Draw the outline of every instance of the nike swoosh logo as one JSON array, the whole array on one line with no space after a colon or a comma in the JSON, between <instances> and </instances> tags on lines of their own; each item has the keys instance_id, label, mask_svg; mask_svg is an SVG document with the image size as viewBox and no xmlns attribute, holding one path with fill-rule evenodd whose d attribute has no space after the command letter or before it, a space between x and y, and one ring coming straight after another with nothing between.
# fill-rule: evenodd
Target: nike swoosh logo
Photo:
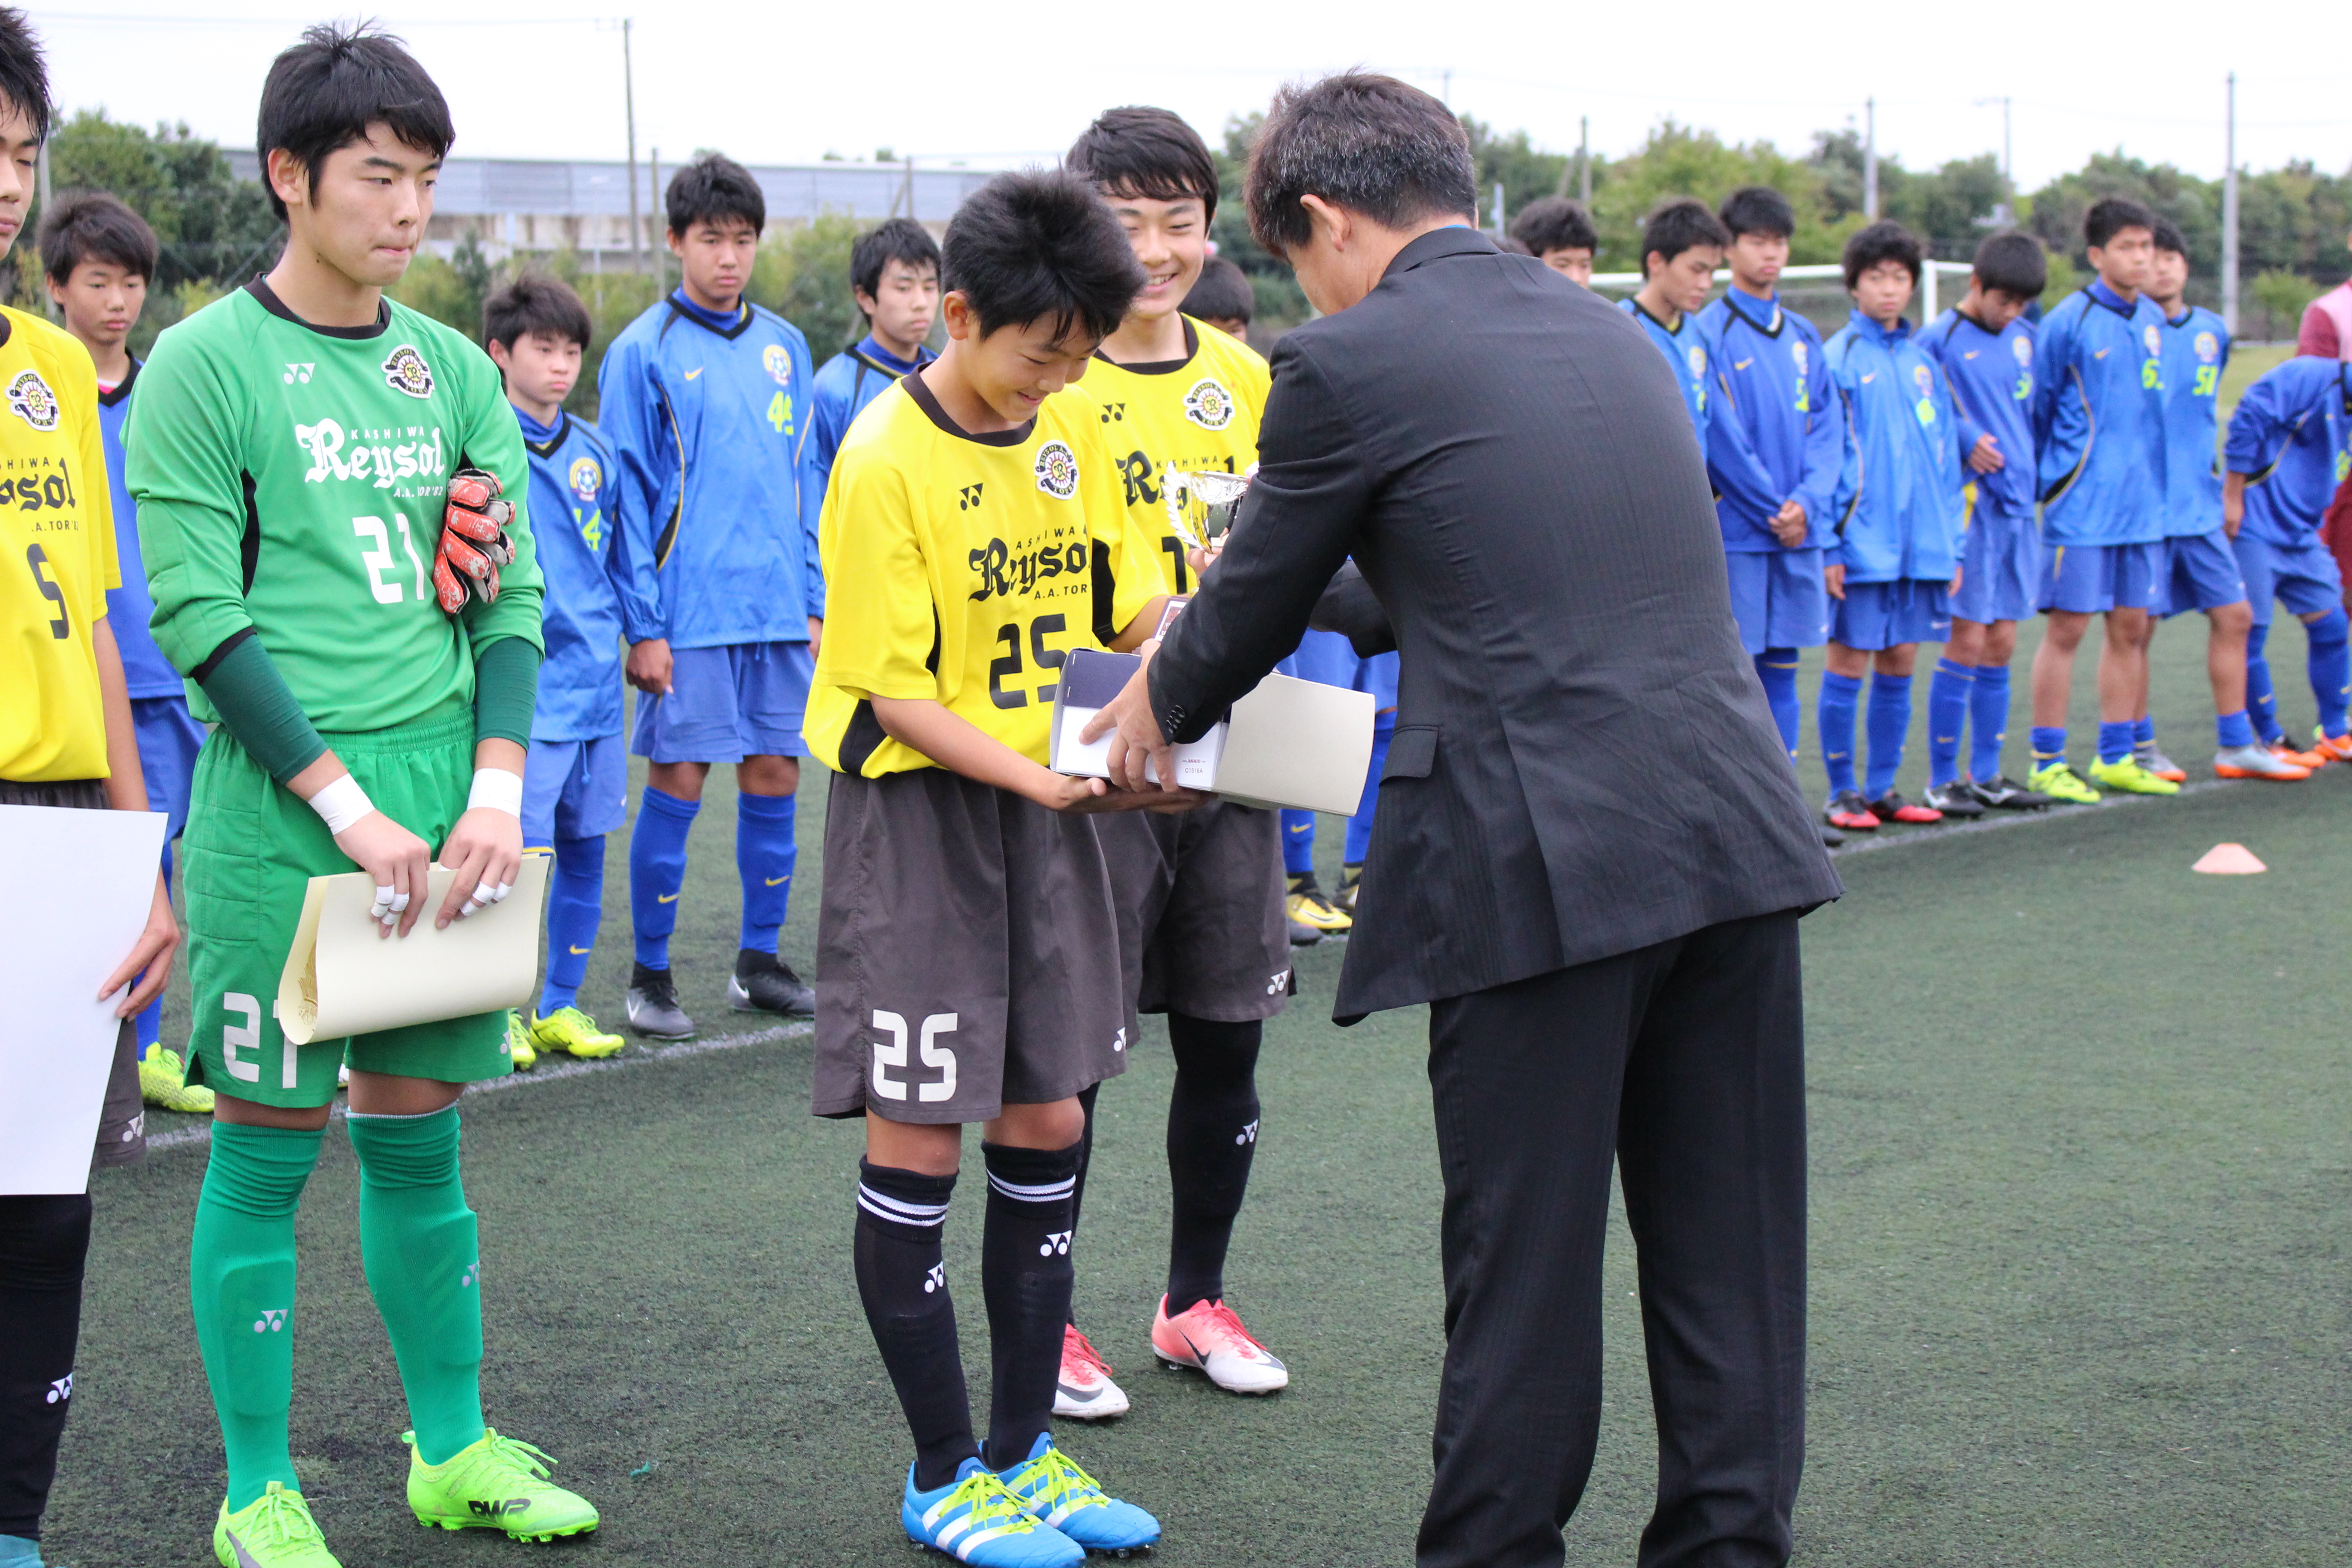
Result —
<instances>
[{"instance_id":1,"label":"nike swoosh logo","mask_svg":"<svg viewBox=\"0 0 2352 1568\"><path fill-rule=\"evenodd\" d=\"M1979 351L1964 351L1963 359L1970 361L1979 356Z\"/></svg>"},{"instance_id":2,"label":"nike swoosh logo","mask_svg":"<svg viewBox=\"0 0 2352 1568\"><path fill-rule=\"evenodd\" d=\"M1863 374L1860 379L1863 384L1867 384L1875 379L1875 373Z\"/></svg>"},{"instance_id":3,"label":"nike swoosh logo","mask_svg":"<svg viewBox=\"0 0 2352 1568\"><path fill-rule=\"evenodd\" d=\"M663 904L675 902L682 895L677 894L662 896L657 896L657 902Z\"/></svg>"},{"instance_id":4,"label":"nike swoosh logo","mask_svg":"<svg viewBox=\"0 0 2352 1568\"><path fill-rule=\"evenodd\" d=\"M2103 360L2110 351L2106 349L2101 349L2095 352L2094 356L2095 360Z\"/></svg>"},{"instance_id":5,"label":"nike swoosh logo","mask_svg":"<svg viewBox=\"0 0 2352 1568\"><path fill-rule=\"evenodd\" d=\"M589 955L593 951L592 949L583 948L576 946L569 946L570 953L575 955Z\"/></svg>"},{"instance_id":6,"label":"nike swoosh logo","mask_svg":"<svg viewBox=\"0 0 2352 1568\"><path fill-rule=\"evenodd\" d=\"M1752 357L1737 361L1733 367L1735 371L1743 370L1753 362Z\"/></svg>"},{"instance_id":7,"label":"nike swoosh logo","mask_svg":"<svg viewBox=\"0 0 2352 1568\"><path fill-rule=\"evenodd\" d=\"M789 879L789 874L785 877L765 879L765 886L772 887L781 885Z\"/></svg>"},{"instance_id":8,"label":"nike swoosh logo","mask_svg":"<svg viewBox=\"0 0 2352 1568\"><path fill-rule=\"evenodd\" d=\"M223 1531L236 1560L236 1568L262 1568L261 1564L247 1552L234 1531Z\"/></svg>"},{"instance_id":9,"label":"nike swoosh logo","mask_svg":"<svg viewBox=\"0 0 2352 1568\"><path fill-rule=\"evenodd\" d=\"M690 381L698 376L706 367L697 367L685 373L685 379Z\"/></svg>"}]
</instances>

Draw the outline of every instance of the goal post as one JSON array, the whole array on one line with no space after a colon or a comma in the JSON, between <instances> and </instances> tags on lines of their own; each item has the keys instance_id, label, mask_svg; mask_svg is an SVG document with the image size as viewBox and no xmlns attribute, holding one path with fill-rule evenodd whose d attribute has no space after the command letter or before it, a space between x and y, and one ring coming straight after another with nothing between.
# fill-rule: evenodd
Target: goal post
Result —
<instances>
[{"instance_id":1,"label":"goal post","mask_svg":"<svg viewBox=\"0 0 2352 1568\"><path fill-rule=\"evenodd\" d=\"M1843 269L1839 264L1807 264L1784 268L1780 276L1780 290L1786 307L1811 320L1827 332L1844 323L1850 305L1843 286ZM1923 325L1941 311L1939 283L1949 282L1963 289L1972 268L1965 262L1930 261L1926 264L1919 289L1920 311L1916 325ZM1639 289L1644 279L1639 272L1596 273L1590 281L1591 289L1619 297ZM1731 276L1727 269L1717 269L1714 279L1718 288L1728 288Z\"/></svg>"}]
</instances>

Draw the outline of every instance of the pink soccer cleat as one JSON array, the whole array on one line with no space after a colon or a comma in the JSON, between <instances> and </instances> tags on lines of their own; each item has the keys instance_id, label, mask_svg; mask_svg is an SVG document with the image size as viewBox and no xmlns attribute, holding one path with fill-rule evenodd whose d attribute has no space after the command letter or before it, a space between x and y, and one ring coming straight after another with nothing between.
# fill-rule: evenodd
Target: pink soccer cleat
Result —
<instances>
[{"instance_id":1,"label":"pink soccer cleat","mask_svg":"<svg viewBox=\"0 0 2352 1568\"><path fill-rule=\"evenodd\" d=\"M1286 1365L1257 1342L1223 1300L1200 1301L1171 1319L1163 1295L1150 1334L1156 1357L1168 1368L1187 1367L1201 1371L1218 1387L1239 1394L1267 1394L1285 1388L1290 1378Z\"/></svg>"},{"instance_id":2,"label":"pink soccer cleat","mask_svg":"<svg viewBox=\"0 0 2352 1568\"><path fill-rule=\"evenodd\" d=\"M1083 1420L1104 1420L1125 1414L1129 1408L1129 1399L1111 1376L1112 1369L1104 1362L1086 1336L1073 1325L1066 1325L1054 1409L1055 1416Z\"/></svg>"}]
</instances>

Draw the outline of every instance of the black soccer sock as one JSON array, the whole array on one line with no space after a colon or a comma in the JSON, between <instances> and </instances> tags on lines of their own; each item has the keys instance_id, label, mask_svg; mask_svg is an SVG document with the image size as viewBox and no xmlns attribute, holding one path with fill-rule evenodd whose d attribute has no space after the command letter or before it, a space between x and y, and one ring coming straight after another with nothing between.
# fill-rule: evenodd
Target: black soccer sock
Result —
<instances>
[{"instance_id":1,"label":"black soccer sock","mask_svg":"<svg viewBox=\"0 0 2352 1568\"><path fill-rule=\"evenodd\" d=\"M1090 1163L1094 1133L1096 1103L1100 1085L1097 1083L1080 1090L1076 1096L1084 1113L1085 1122L1078 1151L1078 1164L1073 1185L1069 1227L1074 1237L1078 1225ZM1075 1327L1075 1308L1074 1300L1066 1320Z\"/></svg>"},{"instance_id":2,"label":"black soccer sock","mask_svg":"<svg viewBox=\"0 0 2352 1568\"><path fill-rule=\"evenodd\" d=\"M992 1334L992 1408L985 1463L1000 1471L1022 1461L1050 1422L1072 1286L1072 1200L1083 1144L1053 1152L982 1143L989 1184L983 1240L982 1281Z\"/></svg>"},{"instance_id":3,"label":"black soccer sock","mask_svg":"<svg viewBox=\"0 0 2352 1568\"><path fill-rule=\"evenodd\" d=\"M1173 1202L1166 1310L1172 1317L1202 1300L1223 1298L1223 1269L1235 1217L1244 1203L1259 1132L1260 1105L1254 1075L1263 1037L1263 1023L1219 1023L1171 1013L1167 1019L1176 1071L1167 1125L1167 1150Z\"/></svg>"},{"instance_id":4,"label":"black soccer sock","mask_svg":"<svg viewBox=\"0 0 2352 1568\"><path fill-rule=\"evenodd\" d=\"M0 1196L0 1534L37 1541L71 1398L85 1258L90 1236L92 1204L85 1194Z\"/></svg>"},{"instance_id":5,"label":"black soccer sock","mask_svg":"<svg viewBox=\"0 0 2352 1568\"><path fill-rule=\"evenodd\" d=\"M977 1454L952 1302L946 1283L941 1250L943 1223L956 1180L860 1162L854 1270L868 1322L916 1443L915 1486L927 1492L951 1482L962 1461Z\"/></svg>"}]
</instances>

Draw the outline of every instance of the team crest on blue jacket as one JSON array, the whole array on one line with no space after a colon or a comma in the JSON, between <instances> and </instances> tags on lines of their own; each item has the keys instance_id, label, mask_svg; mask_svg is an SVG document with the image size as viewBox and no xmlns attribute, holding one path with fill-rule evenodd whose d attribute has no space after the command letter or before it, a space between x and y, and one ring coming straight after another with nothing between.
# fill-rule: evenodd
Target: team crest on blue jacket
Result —
<instances>
[{"instance_id":1,"label":"team crest on blue jacket","mask_svg":"<svg viewBox=\"0 0 2352 1568\"><path fill-rule=\"evenodd\" d=\"M2152 323L2145 326L2143 336L2145 345L2149 355L2153 357L2160 354L2162 346L2162 335L2159 328Z\"/></svg>"},{"instance_id":2,"label":"team crest on blue jacket","mask_svg":"<svg viewBox=\"0 0 2352 1568\"><path fill-rule=\"evenodd\" d=\"M53 392L35 370L27 368L17 374L7 386L6 396L8 407L36 431L47 432L56 429L59 422L60 404Z\"/></svg>"},{"instance_id":3,"label":"team crest on blue jacket","mask_svg":"<svg viewBox=\"0 0 2352 1568\"><path fill-rule=\"evenodd\" d=\"M2033 355L2032 341L2021 334L2012 339L2012 351L2015 358L2021 367L2030 367Z\"/></svg>"},{"instance_id":4,"label":"team crest on blue jacket","mask_svg":"<svg viewBox=\"0 0 2352 1568\"><path fill-rule=\"evenodd\" d=\"M381 365L387 384L394 390L421 400L429 398L434 389L434 381L428 366L419 352L412 345L404 343L394 349Z\"/></svg>"},{"instance_id":5,"label":"team crest on blue jacket","mask_svg":"<svg viewBox=\"0 0 2352 1568\"><path fill-rule=\"evenodd\" d=\"M1074 495L1079 478L1079 469L1073 451L1062 441L1053 439L1041 447L1035 460L1034 472L1038 489L1053 498L1066 500Z\"/></svg>"},{"instance_id":6,"label":"team crest on blue jacket","mask_svg":"<svg viewBox=\"0 0 2352 1568\"><path fill-rule=\"evenodd\" d=\"M1694 344L1687 352L1687 360L1691 373L1694 376L1701 377L1705 376L1706 366L1706 357L1705 349L1701 346Z\"/></svg>"},{"instance_id":7,"label":"team crest on blue jacket","mask_svg":"<svg viewBox=\"0 0 2352 1568\"><path fill-rule=\"evenodd\" d=\"M1186 416L1192 422L1208 430L1221 430L1229 426L1236 405L1230 392L1213 378L1203 378L1187 392L1183 405Z\"/></svg>"},{"instance_id":8,"label":"team crest on blue jacket","mask_svg":"<svg viewBox=\"0 0 2352 1568\"><path fill-rule=\"evenodd\" d=\"M2202 331L2198 334L2194 342L2194 348L2200 361L2207 363L2214 363L2218 355L2219 345L2217 337L2210 331Z\"/></svg>"},{"instance_id":9,"label":"team crest on blue jacket","mask_svg":"<svg viewBox=\"0 0 2352 1568\"><path fill-rule=\"evenodd\" d=\"M583 456L575 459L571 466L568 474L569 486L575 497L583 504L593 504L601 486L603 470L593 458Z\"/></svg>"},{"instance_id":10,"label":"team crest on blue jacket","mask_svg":"<svg viewBox=\"0 0 2352 1568\"><path fill-rule=\"evenodd\" d=\"M1790 343L1790 354L1793 364L1801 378L1808 374L1809 345L1801 337Z\"/></svg>"},{"instance_id":11,"label":"team crest on blue jacket","mask_svg":"<svg viewBox=\"0 0 2352 1568\"><path fill-rule=\"evenodd\" d=\"M763 369L781 385L789 385L791 367L788 350L782 343L771 343L762 352Z\"/></svg>"}]
</instances>

